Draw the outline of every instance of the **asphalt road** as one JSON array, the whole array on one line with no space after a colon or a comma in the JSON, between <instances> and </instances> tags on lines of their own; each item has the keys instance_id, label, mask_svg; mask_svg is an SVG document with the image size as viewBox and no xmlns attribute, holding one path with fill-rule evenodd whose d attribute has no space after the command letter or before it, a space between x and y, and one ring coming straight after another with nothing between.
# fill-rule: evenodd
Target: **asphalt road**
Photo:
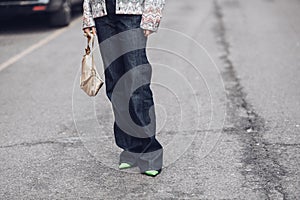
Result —
<instances>
[{"instance_id":1,"label":"asphalt road","mask_svg":"<svg viewBox=\"0 0 300 200\"><path fill-rule=\"evenodd\" d=\"M122 172L117 169L119 149L114 144L112 130L113 118L110 105L102 89L96 98L87 97L79 88L80 63L84 50L85 40L81 31L81 20L79 14L75 14L72 24L65 28L49 28L43 18L37 19L25 18L21 20L1 21L0 44L0 199L300 199L300 65L300 2L296 0L254 0L250 1L232 0L198 1L187 0L183 1L167 1L161 28L158 33L150 36L148 54L153 67L153 88L157 117L157 136L165 148L163 172L155 178L147 177L138 173L137 168ZM101 59L97 48L95 54L98 70L102 71Z\"/></svg>"}]
</instances>

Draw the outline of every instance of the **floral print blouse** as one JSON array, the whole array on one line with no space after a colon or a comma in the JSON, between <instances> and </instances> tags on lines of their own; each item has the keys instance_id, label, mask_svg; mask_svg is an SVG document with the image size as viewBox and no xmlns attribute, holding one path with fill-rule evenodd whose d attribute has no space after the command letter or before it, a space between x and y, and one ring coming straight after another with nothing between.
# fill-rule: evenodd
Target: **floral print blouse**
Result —
<instances>
[{"instance_id":1,"label":"floral print blouse","mask_svg":"<svg viewBox=\"0 0 300 200\"><path fill-rule=\"evenodd\" d=\"M116 14L127 14L142 15L142 18L140 26L143 29L154 31L157 31L162 15L162 11L165 4L165 0L116 0ZM101 17L107 15L105 0L84 0L83 5L83 28L91 27L95 26L94 18Z\"/></svg>"}]
</instances>

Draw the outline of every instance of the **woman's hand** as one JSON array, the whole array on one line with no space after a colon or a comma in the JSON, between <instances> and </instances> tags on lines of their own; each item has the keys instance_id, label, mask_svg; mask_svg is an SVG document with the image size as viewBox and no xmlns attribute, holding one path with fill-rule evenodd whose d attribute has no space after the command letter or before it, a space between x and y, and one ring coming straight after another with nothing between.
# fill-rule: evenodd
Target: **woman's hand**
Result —
<instances>
[{"instance_id":1,"label":"woman's hand","mask_svg":"<svg viewBox=\"0 0 300 200\"><path fill-rule=\"evenodd\" d=\"M96 28L94 27L86 27L88 28L84 28L83 30L85 34L88 34L93 33L91 34L96 35Z\"/></svg>"},{"instance_id":2,"label":"woman's hand","mask_svg":"<svg viewBox=\"0 0 300 200\"><path fill-rule=\"evenodd\" d=\"M147 37L154 32L150 30L144 30L144 36Z\"/></svg>"}]
</instances>

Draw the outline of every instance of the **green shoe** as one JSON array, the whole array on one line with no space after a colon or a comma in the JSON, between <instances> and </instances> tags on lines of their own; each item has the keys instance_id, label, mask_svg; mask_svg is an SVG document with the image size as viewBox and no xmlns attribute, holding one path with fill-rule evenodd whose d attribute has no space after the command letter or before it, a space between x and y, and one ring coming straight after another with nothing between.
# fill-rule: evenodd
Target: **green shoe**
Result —
<instances>
[{"instance_id":1,"label":"green shoe","mask_svg":"<svg viewBox=\"0 0 300 200\"><path fill-rule=\"evenodd\" d=\"M119 169L125 169L130 168L133 166L127 163L122 163L119 165Z\"/></svg>"},{"instance_id":2,"label":"green shoe","mask_svg":"<svg viewBox=\"0 0 300 200\"><path fill-rule=\"evenodd\" d=\"M144 174L149 176L153 177L157 176L160 172L162 170L148 170L144 172Z\"/></svg>"}]
</instances>

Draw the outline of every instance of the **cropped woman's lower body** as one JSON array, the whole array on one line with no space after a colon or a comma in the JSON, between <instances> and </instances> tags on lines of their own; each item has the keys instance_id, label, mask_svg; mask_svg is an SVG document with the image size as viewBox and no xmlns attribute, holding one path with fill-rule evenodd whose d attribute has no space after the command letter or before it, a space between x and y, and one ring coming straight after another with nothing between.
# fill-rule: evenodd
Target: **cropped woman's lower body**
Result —
<instances>
[{"instance_id":1,"label":"cropped woman's lower body","mask_svg":"<svg viewBox=\"0 0 300 200\"><path fill-rule=\"evenodd\" d=\"M141 172L148 170L161 170L162 166L163 152L162 146L155 137L155 115L153 98L150 86L152 70L146 55L146 45L147 39L143 34L143 30L139 28L141 20L141 15L118 15L113 12L115 8L113 3L108 3L107 7L108 15L95 19L98 39L100 45L100 49L105 69L105 76L106 92L108 97L112 104L115 118L114 127L114 134L116 143L123 151L120 156L119 163L127 163L133 166L138 166Z\"/></svg>"}]
</instances>

